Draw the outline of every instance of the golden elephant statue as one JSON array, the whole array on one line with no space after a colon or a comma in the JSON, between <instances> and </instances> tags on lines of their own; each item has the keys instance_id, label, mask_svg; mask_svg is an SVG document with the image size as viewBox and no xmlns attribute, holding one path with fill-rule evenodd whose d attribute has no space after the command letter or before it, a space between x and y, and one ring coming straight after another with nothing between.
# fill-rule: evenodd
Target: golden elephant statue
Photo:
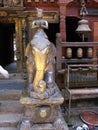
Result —
<instances>
[{"instance_id":1,"label":"golden elephant statue","mask_svg":"<svg viewBox=\"0 0 98 130\"><path fill-rule=\"evenodd\" d=\"M43 30L44 29L38 29L30 43L29 42L26 48L25 54L26 58L26 64L28 76L28 80L31 85L32 83L32 90L36 91L34 92L38 92L37 86L38 88L40 81L44 81L45 73L48 72L52 72L50 71L54 72L55 68L54 68L56 52L56 48L55 48L54 44L53 44L48 40L47 36Z\"/></svg>"}]
</instances>

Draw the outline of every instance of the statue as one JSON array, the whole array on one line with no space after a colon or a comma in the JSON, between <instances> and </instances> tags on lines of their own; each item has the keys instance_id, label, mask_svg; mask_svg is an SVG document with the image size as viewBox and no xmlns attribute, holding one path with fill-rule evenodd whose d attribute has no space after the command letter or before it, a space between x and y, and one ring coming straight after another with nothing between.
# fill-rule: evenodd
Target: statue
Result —
<instances>
[{"instance_id":1,"label":"statue","mask_svg":"<svg viewBox=\"0 0 98 130\"><path fill-rule=\"evenodd\" d=\"M9 78L9 74L7 70L5 70L0 64L0 74L6 79L8 79Z\"/></svg>"},{"instance_id":2,"label":"statue","mask_svg":"<svg viewBox=\"0 0 98 130\"><path fill-rule=\"evenodd\" d=\"M22 104L25 106L25 110L23 119L21 124L20 125L20 130L47 130L68 130L67 124L65 122L62 116L60 106L58 106L64 102L64 98L62 97L59 89L55 82L55 76L54 78L55 70L55 63L56 49L54 45L54 44L49 41L47 36L44 31L44 29L48 28L48 24L46 20L42 19L43 14L43 10L37 8L37 17L38 19L33 21L32 26L33 29L36 29L36 31L33 37L33 38L27 46L26 49L25 53L26 59L26 65L28 76L28 94L21 97L20 102Z\"/></svg>"},{"instance_id":3,"label":"statue","mask_svg":"<svg viewBox=\"0 0 98 130\"><path fill-rule=\"evenodd\" d=\"M48 23L47 21L42 19L43 14L41 13L43 12L42 9L38 9L37 7L37 13L38 19L34 21L33 20L32 26L33 30L35 27L37 30L33 37L33 38L29 44L28 44L25 52L26 60L27 71L28 75L28 79L29 85L33 85L31 87L32 93L31 91L31 96L33 93L33 97L36 94L42 98L41 95L42 94L46 91L46 88L53 87L54 85L54 77L53 79L54 73L54 68L56 52L55 46L48 40L48 38L43 29L46 28L48 28ZM50 84L48 79L51 74L51 79Z\"/></svg>"}]
</instances>

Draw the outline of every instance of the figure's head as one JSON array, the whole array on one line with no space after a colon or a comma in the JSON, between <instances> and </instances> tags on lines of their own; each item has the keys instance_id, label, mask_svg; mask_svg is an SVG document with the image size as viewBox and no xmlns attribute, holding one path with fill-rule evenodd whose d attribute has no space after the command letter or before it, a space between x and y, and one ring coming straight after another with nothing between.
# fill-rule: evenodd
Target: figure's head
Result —
<instances>
[{"instance_id":1,"label":"figure's head","mask_svg":"<svg viewBox=\"0 0 98 130\"><path fill-rule=\"evenodd\" d=\"M42 18L43 16L43 9L37 8L36 7L37 12L37 16L38 18Z\"/></svg>"}]
</instances>

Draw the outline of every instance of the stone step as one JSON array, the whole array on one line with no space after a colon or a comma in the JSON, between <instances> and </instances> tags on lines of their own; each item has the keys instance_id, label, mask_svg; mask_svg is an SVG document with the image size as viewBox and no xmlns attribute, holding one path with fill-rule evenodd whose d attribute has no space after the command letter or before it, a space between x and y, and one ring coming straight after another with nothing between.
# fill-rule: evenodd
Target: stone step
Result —
<instances>
[{"instance_id":1,"label":"stone step","mask_svg":"<svg viewBox=\"0 0 98 130\"><path fill-rule=\"evenodd\" d=\"M19 79L23 80L24 79L23 74L24 73L19 73L15 72L17 73L9 73L9 78L7 79L5 79L3 75L0 74L0 80L5 80L14 79L12 80L16 79Z\"/></svg>"},{"instance_id":2,"label":"stone step","mask_svg":"<svg viewBox=\"0 0 98 130\"><path fill-rule=\"evenodd\" d=\"M37 124L36 126L36 124L30 129L33 130L54 130L55 129L52 124L48 123L50 124Z\"/></svg>"},{"instance_id":3,"label":"stone step","mask_svg":"<svg viewBox=\"0 0 98 130\"><path fill-rule=\"evenodd\" d=\"M25 87L25 80L19 79L8 79L6 80L0 80L0 90L8 89L12 90L10 89L16 89L20 90L23 89L24 85Z\"/></svg>"},{"instance_id":4,"label":"stone step","mask_svg":"<svg viewBox=\"0 0 98 130\"><path fill-rule=\"evenodd\" d=\"M13 101L13 100L6 101L8 100L1 100L0 103L0 114L3 113L11 112L14 113L22 113L23 111L23 107L19 102L19 100L15 101L17 100Z\"/></svg>"},{"instance_id":5,"label":"stone step","mask_svg":"<svg viewBox=\"0 0 98 130\"><path fill-rule=\"evenodd\" d=\"M10 113L6 114L0 114L0 127L17 127L21 120L22 120L22 116L24 115L20 114L17 114Z\"/></svg>"},{"instance_id":6,"label":"stone step","mask_svg":"<svg viewBox=\"0 0 98 130\"><path fill-rule=\"evenodd\" d=\"M0 100L19 100L21 96L22 92L22 90L16 90L18 89L14 90L16 89L10 90L11 89L7 90L9 89L3 89L1 90L0 91Z\"/></svg>"},{"instance_id":7,"label":"stone step","mask_svg":"<svg viewBox=\"0 0 98 130\"><path fill-rule=\"evenodd\" d=\"M18 130L18 128L12 127L0 127L0 130Z\"/></svg>"},{"instance_id":8,"label":"stone step","mask_svg":"<svg viewBox=\"0 0 98 130\"><path fill-rule=\"evenodd\" d=\"M22 92L25 86L25 80L22 79L21 75L17 74L10 74L10 79L5 80L3 79L1 80L0 78L0 130L17 130L20 128L17 128L18 125L22 119L23 113L22 115L24 107L21 105L19 101L22 94Z\"/></svg>"},{"instance_id":9,"label":"stone step","mask_svg":"<svg viewBox=\"0 0 98 130\"><path fill-rule=\"evenodd\" d=\"M23 80L23 73L9 73L9 79L19 79Z\"/></svg>"}]
</instances>

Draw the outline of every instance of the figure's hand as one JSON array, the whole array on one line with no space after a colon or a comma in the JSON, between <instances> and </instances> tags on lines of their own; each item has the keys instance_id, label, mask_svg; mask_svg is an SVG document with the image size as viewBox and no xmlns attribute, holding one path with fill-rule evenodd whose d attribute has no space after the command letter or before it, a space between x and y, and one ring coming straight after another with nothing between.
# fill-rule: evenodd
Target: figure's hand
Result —
<instances>
[{"instance_id":1,"label":"figure's hand","mask_svg":"<svg viewBox=\"0 0 98 130\"><path fill-rule=\"evenodd\" d=\"M41 100L49 98L48 97L46 93L41 93L43 94L39 94L38 96Z\"/></svg>"}]
</instances>

